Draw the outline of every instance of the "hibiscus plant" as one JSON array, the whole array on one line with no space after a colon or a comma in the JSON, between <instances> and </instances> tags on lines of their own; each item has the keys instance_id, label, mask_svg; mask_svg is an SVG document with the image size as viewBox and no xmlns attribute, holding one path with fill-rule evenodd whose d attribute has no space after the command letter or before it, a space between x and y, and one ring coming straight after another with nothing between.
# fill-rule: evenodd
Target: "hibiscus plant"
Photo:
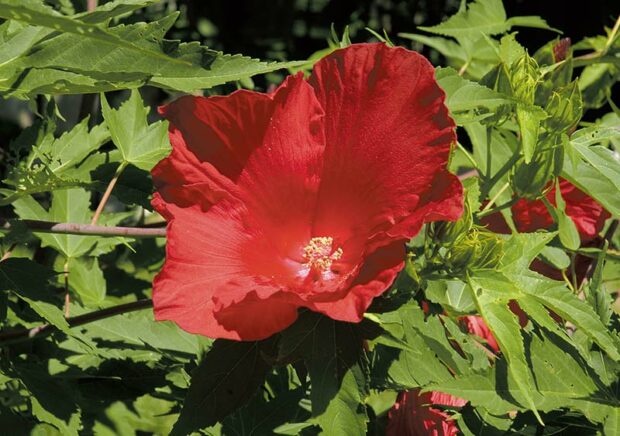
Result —
<instances>
[{"instance_id":1,"label":"hibiscus plant","mask_svg":"<svg viewBox=\"0 0 620 436\"><path fill-rule=\"evenodd\" d=\"M0 153L0 434L344 435L620 434L620 155L620 111L612 99L612 87L620 78L620 17L598 35L576 42L538 16L508 17L501 0L473 0L439 24L393 35L371 31L361 40L334 33L324 49L302 61L268 62L167 38L179 15L168 3L149 0L88 1L81 11L70 1L0 0L0 107L23 119ZM518 30L529 27L548 34L548 43L539 48L520 45ZM437 66L417 51L423 48L441 62Z\"/></svg>"}]
</instances>

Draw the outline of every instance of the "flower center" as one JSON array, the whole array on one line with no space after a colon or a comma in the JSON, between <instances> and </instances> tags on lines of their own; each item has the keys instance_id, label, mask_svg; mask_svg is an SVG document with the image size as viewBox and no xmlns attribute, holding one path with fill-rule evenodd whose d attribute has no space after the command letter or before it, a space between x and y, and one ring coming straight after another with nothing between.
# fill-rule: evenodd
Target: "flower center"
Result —
<instances>
[{"instance_id":1,"label":"flower center","mask_svg":"<svg viewBox=\"0 0 620 436\"><path fill-rule=\"evenodd\" d=\"M333 237L313 237L305 247L304 250L303 257L306 261L306 266L317 271L324 272L329 270L333 262L341 258L343 253L342 247L335 250L334 251L332 246L333 242Z\"/></svg>"}]
</instances>

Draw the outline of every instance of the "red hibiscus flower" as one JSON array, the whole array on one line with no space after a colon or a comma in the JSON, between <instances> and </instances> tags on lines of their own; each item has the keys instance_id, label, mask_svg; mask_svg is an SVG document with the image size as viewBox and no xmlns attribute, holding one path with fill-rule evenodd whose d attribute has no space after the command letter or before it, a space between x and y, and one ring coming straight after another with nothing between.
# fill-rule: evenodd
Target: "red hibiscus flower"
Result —
<instances>
[{"instance_id":1,"label":"red hibiscus flower","mask_svg":"<svg viewBox=\"0 0 620 436\"><path fill-rule=\"evenodd\" d=\"M454 420L451 419L449 414L432 406L436 405L454 407L463 407L468 401L447 394L436 392L428 392L421 394L419 388L399 393L396 403L388 413L388 424L386 430L386 436L451 436L459 434L459 430Z\"/></svg>"},{"instance_id":2,"label":"red hibiscus flower","mask_svg":"<svg viewBox=\"0 0 620 436\"><path fill-rule=\"evenodd\" d=\"M373 299L389 287L404 263L404 242L417 234L424 223L439 220L456 220L462 214L462 185L446 168L451 146L455 141L454 125L444 104L444 93L435 83L433 66L418 53L381 44L361 44L337 51L317 63L308 81L300 74L290 77L269 95L242 90L225 97L183 97L160 109L169 122L172 153L152 170L156 191L152 206L168 220L166 262L153 284L154 311L157 320L172 320L187 331L215 338L259 340L282 330L295 321L299 307L320 312L336 320L359 322Z\"/></svg>"},{"instance_id":3,"label":"red hibiscus flower","mask_svg":"<svg viewBox=\"0 0 620 436\"><path fill-rule=\"evenodd\" d=\"M500 351L499 346L491 331L481 317L476 315L472 315L468 316L465 316L461 319L465 325L469 333L473 334L485 340L489 347L496 353Z\"/></svg>"},{"instance_id":4,"label":"red hibiscus flower","mask_svg":"<svg viewBox=\"0 0 620 436\"><path fill-rule=\"evenodd\" d=\"M583 243L593 240L603 228L605 221L611 216L601 205L567 180L560 179L560 191L566 203L565 213L574 221ZM519 232L530 232L551 227L554 221L542 200L533 200L521 199L512 206L512 214L515 225ZM486 217L482 221L492 230L499 233L511 233L500 212ZM550 203L555 205L555 187L546 196Z\"/></svg>"}]
</instances>

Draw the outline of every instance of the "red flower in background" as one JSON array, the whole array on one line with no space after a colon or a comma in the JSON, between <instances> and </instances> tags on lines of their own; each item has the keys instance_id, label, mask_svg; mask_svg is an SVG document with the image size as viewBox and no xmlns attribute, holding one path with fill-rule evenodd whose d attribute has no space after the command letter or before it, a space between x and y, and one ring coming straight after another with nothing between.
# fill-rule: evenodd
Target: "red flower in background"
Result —
<instances>
[{"instance_id":1,"label":"red flower in background","mask_svg":"<svg viewBox=\"0 0 620 436\"><path fill-rule=\"evenodd\" d=\"M446 168L451 146L455 141L454 125L443 102L445 96L435 81L433 66L418 53L381 44L361 44L337 51L317 63L308 82L301 75L291 76L270 95L240 90L226 97L184 97L160 109L170 123L171 155L156 166L152 174L157 189L152 204L168 221L166 262L153 284L154 311L157 320L172 320L188 331L220 339L255 340L270 336L294 322L299 307L305 307L341 321L359 322L373 299L389 287L404 263L404 242L416 235L425 222L456 219L462 214L462 185Z\"/></svg>"},{"instance_id":2,"label":"red flower in background","mask_svg":"<svg viewBox=\"0 0 620 436\"><path fill-rule=\"evenodd\" d=\"M450 395L437 392L428 392L420 394L419 388L399 393L396 402L388 414L388 424L386 430L386 436L451 436L459 434L459 429L448 413L432 406L437 405L441 406L460 407L464 406L468 401Z\"/></svg>"},{"instance_id":3,"label":"red flower in background","mask_svg":"<svg viewBox=\"0 0 620 436\"><path fill-rule=\"evenodd\" d=\"M560 191L566 204L565 212L574 222L581 237L582 242L587 242L593 240L603 228L605 221L611 216L599 203L565 179L560 179ZM519 232L533 232L537 230L546 229L552 226L554 222L542 200L531 200L521 199L512 206L512 216L516 227ZM500 212L484 218L482 221L489 229L498 233L511 233ZM555 205L555 187L546 196L550 203Z\"/></svg>"},{"instance_id":4,"label":"red flower in background","mask_svg":"<svg viewBox=\"0 0 620 436\"><path fill-rule=\"evenodd\" d=\"M468 315L470 316L465 316L461 319L467 329L470 333L475 335L485 340L489 347L496 353L500 351L499 345L498 344L490 329L486 324L481 316L473 315Z\"/></svg>"}]
</instances>

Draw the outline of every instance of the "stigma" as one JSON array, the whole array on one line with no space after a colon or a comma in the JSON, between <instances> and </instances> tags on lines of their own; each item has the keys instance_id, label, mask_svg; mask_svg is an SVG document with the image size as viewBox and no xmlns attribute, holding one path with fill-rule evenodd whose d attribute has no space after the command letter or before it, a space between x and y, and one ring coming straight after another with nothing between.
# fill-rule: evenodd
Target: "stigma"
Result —
<instances>
[{"instance_id":1,"label":"stigma","mask_svg":"<svg viewBox=\"0 0 620 436\"><path fill-rule=\"evenodd\" d=\"M313 237L305 247L303 251L303 257L306 262L305 265L311 270L322 273L329 271L333 263L341 258L343 254L343 248L333 249L333 237Z\"/></svg>"}]
</instances>

